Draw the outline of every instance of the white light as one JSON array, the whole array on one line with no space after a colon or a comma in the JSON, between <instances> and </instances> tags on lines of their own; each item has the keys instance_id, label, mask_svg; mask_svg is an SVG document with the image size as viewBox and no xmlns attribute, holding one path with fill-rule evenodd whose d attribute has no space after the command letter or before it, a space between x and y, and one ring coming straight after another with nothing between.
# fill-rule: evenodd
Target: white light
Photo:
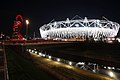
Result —
<instances>
[{"instance_id":1,"label":"white light","mask_svg":"<svg viewBox=\"0 0 120 80\"><path fill-rule=\"evenodd\" d=\"M72 62L70 60L69 65L72 65Z\"/></svg>"},{"instance_id":2,"label":"white light","mask_svg":"<svg viewBox=\"0 0 120 80\"><path fill-rule=\"evenodd\" d=\"M66 23L70 23L69 18L67 18Z\"/></svg>"},{"instance_id":3,"label":"white light","mask_svg":"<svg viewBox=\"0 0 120 80\"><path fill-rule=\"evenodd\" d=\"M29 24L29 20L26 20L26 24L28 25Z\"/></svg>"},{"instance_id":4,"label":"white light","mask_svg":"<svg viewBox=\"0 0 120 80\"><path fill-rule=\"evenodd\" d=\"M54 22L54 26L58 25L56 24L58 23Z\"/></svg>"},{"instance_id":5,"label":"white light","mask_svg":"<svg viewBox=\"0 0 120 80\"><path fill-rule=\"evenodd\" d=\"M43 57L45 57L45 54L42 54Z\"/></svg>"},{"instance_id":6,"label":"white light","mask_svg":"<svg viewBox=\"0 0 120 80\"><path fill-rule=\"evenodd\" d=\"M49 56L47 57L50 59L53 57Z\"/></svg>"},{"instance_id":7,"label":"white light","mask_svg":"<svg viewBox=\"0 0 120 80\"><path fill-rule=\"evenodd\" d=\"M37 54L37 51L34 52Z\"/></svg>"},{"instance_id":8,"label":"white light","mask_svg":"<svg viewBox=\"0 0 120 80\"><path fill-rule=\"evenodd\" d=\"M32 50L32 54L34 51L35 50Z\"/></svg>"},{"instance_id":9,"label":"white light","mask_svg":"<svg viewBox=\"0 0 120 80\"><path fill-rule=\"evenodd\" d=\"M108 74L110 77L114 77L114 73L110 71L109 73L108 71Z\"/></svg>"},{"instance_id":10,"label":"white light","mask_svg":"<svg viewBox=\"0 0 120 80\"><path fill-rule=\"evenodd\" d=\"M84 23L88 23L88 20L86 16L84 19Z\"/></svg>"},{"instance_id":11,"label":"white light","mask_svg":"<svg viewBox=\"0 0 120 80\"><path fill-rule=\"evenodd\" d=\"M96 70L93 70L93 72L96 72Z\"/></svg>"},{"instance_id":12,"label":"white light","mask_svg":"<svg viewBox=\"0 0 120 80\"><path fill-rule=\"evenodd\" d=\"M113 71L115 68L116 67L112 67Z\"/></svg>"},{"instance_id":13,"label":"white light","mask_svg":"<svg viewBox=\"0 0 120 80\"><path fill-rule=\"evenodd\" d=\"M111 40L111 38L108 38L108 40Z\"/></svg>"},{"instance_id":14,"label":"white light","mask_svg":"<svg viewBox=\"0 0 120 80\"><path fill-rule=\"evenodd\" d=\"M115 38L112 38L112 40L115 40Z\"/></svg>"},{"instance_id":15,"label":"white light","mask_svg":"<svg viewBox=\"0 0 120 80\"><path fill-rule=\"evenodd\" d=\"M29 52L31 52L31 49L29 49Z\"/></svg>"},{"instance_id":16,"label":"white light","mask_svg":"<svg viewBox=\"0 0 120 80\"><path fill-rule=\"evenodd\" d=\"M103 67L106 69L106 66Z\"/></svg>"},{"instance_id":17,"label":"white light","mask_svg":"<svg viewBox=\"0 0 120 80\"><path fill-rule=\"evenodd\" d=\"M57 58L57 61L60 62L60 60L61 59Z\"/></svg>"},{"instance_id":18,"label":"white light","mask_svg":"<svg viewBox=\"0 0 120 80\"><path fill-rule=\"evenodd\" d=\"M79 27L79 24L75 24L76 27Z\"/></svg>"},{"instance_id":19,"label":"white light","mask_svg":"<svg viewBox=\"0 0 120 80\"><path fill-rule=\"evenodd\" d=\"M113 43L113 41L108 41L108 43Z\"/></svg>"},{"instance_id":20,"label":"white light","mask_svg":"<svg viewBox=\"0 0 120 80\"><path fill-rule=\"evenodd\" d=\"M86 63L82 62L77 63L80 65L84 65Z\"/></svg>"},{"instance_id":21,"label":"white light","mask_svg":"<svg viewBox=\"0 0 120 80\"><path fill-rule=\"evenodd\" d=\"M39 53L40 56L43 54Z\"/></svg>"},{"instance_id":22,"label":"white light","mask_svg":"<svg viewBox=\"0 0 120 80\"><path fill-rule=\"evenodd\" d=\"M108 67L108 69L111 69L111 67Z\"/></svg>"}]
</instances>

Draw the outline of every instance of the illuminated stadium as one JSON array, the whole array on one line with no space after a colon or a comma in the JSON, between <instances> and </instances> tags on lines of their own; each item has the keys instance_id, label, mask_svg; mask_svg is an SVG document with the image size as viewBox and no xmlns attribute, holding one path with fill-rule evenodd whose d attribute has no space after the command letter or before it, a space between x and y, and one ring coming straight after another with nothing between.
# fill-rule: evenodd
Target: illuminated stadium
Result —
<instances>
[{"instance_id":1,"label":"illuminated stadium","mask_svg":"<svg viewBox=\"0 0 120 80\"><path fill-rule=\"evenodd\" d=\"M83 19L68 20L70 19L68 18L64 21L59 21L51 22L42 26L39 30L40 30L41 37L45 39L45 38L49 39L53 39L57 38L62 39L96 39L98 40L109 37L113 37L117 36L118 31L120 26L118 23L107 20L91 19L87 19L87 17L86 17Z\"/></svg>"}]
</instances>

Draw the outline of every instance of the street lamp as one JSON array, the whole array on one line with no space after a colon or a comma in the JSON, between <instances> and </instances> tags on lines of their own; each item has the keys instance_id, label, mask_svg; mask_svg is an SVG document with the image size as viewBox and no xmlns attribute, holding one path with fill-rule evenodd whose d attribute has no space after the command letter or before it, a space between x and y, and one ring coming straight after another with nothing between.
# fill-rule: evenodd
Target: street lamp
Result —
<instances>
[{"instance_id":1,"label":"street lamp","mask_svg":"<svg viewBox=\"0 0 120 80\"><path fill-rule=\"evenodd\" d=\"M26 20L26 39L28 39L28 30L29 20Z\"/></svg>"}]
</instances>

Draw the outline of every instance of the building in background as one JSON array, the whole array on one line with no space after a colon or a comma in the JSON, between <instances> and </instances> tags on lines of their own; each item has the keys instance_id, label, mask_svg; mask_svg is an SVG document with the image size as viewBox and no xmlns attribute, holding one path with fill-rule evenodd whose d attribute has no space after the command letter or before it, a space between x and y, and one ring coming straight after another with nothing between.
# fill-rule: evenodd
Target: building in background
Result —
<instances>
[{"instance_id":1,"label":"building in background","mask_svg":"<svg viewBox=\"0 0 120 80\"><path fill-rule=\"evenodd\" d=\"M114 37L117 36L118 31L120 27L120 25L118 23L107 20L91 19L87 19L87 17L86 17L83 19L68 20L70 19L68 18L64 21L58 21L50 23L44 25L39 28L41 36L44 39L58 39L73 40L73 41L75 40L79 41L92 40L98 41L103 40L106 38L110 37Z\"/></svg>"}]
</instances>

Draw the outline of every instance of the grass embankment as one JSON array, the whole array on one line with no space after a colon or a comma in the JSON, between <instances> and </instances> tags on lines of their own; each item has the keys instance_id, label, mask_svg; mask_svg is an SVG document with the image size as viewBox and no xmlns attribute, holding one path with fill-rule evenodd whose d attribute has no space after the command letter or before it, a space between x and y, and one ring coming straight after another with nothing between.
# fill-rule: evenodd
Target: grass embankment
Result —
<instances>
[{"instance_id":1,"label":"grass embankment","mask_svg":"<svg viewBox=\"0 0 120 80\"><path fill-rule=\"evenodd\" d=\"M12 50L8 48L6 50L7 59L7 63L9 76L9 80L57 80L57 79L42 69L38 68L34 63L32 60L30 60L26 59L18 54L17 54Z\"/></svg>"}]
</instances>

